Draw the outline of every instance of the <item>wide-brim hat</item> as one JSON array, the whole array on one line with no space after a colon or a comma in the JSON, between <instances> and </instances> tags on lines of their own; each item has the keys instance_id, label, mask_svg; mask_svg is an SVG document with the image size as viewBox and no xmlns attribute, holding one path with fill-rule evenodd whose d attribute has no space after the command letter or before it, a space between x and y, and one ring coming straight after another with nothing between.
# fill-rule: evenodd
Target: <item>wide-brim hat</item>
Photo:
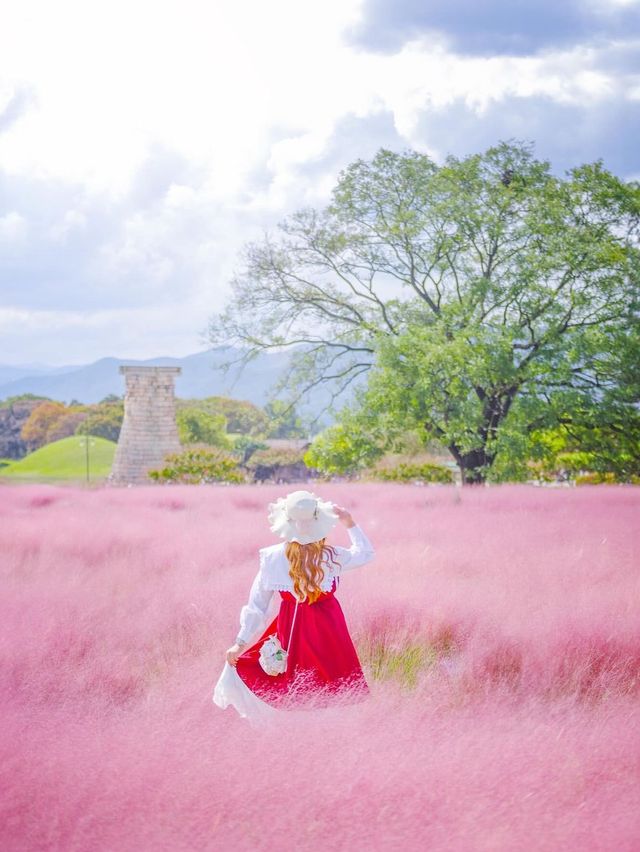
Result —
<instances>
[{"instance_id":1,"label":"wide-brim hat","mask_svg":"<svg viewBox=\"0 0 640 852\"><path fill-rule=\"evenodd\" d=\"M333 504L329 501L324 501L311 492L302 490L292 492L273 503L269 503L269 519L271 531L287 541L296 541L303 545L323 539L337 523L339 519L333 508Z\"/></svg>"}]
</instances>

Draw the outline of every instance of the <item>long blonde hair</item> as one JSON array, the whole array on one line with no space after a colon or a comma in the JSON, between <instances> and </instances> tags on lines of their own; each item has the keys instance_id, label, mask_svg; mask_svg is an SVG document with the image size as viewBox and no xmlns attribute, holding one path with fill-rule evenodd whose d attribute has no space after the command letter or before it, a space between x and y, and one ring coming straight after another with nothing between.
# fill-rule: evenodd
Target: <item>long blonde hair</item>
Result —
<instances>
[{"instance_id":1,"label":"long blonde hair","mask_svg":"<svg viewBox=\"0 0 640 852\"><path fill-rule=\"evenodd\" d=\"M323 592L320 586L324 578L325 572L321 565L327 555L333 564L338 564L335 559L337 552L335 548L325 543L325 537L318 541L303 545L296 541L288 542L285 549L286 555L290 565L289 574L293 582L296 595L299 599L308 597L310 603L314 603Z\"/></svg>"}]
</instances>

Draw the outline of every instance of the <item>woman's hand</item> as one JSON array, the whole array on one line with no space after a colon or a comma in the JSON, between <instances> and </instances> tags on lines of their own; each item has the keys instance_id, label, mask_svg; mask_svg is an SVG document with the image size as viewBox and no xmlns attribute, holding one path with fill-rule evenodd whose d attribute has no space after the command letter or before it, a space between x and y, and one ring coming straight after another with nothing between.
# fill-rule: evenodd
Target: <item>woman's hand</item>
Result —
<instances>
[{"instance_id":1,"label":"woman's hand","mask_svg":"<svg viewBox=\"0 0 640 852\"><path fill-rule=\"evenodd\" d=\"M355 523L350 513L345 509L333 503L333 508L334 512L338 515L340 521L348 528L355 526Z\"/></svg>"},{"instance_id":2,"label":"woman's hand","mask_svg":"<svg viewBox=\"0 0 640 852\"><path fill-rule=\"evenodd\" d=\"M226 651L226 660L228 664L232 666L236 666L237 661L239 657L243 652L243 648L238 645L239 644L235 644Z\"/></svg>"}]
</instances>

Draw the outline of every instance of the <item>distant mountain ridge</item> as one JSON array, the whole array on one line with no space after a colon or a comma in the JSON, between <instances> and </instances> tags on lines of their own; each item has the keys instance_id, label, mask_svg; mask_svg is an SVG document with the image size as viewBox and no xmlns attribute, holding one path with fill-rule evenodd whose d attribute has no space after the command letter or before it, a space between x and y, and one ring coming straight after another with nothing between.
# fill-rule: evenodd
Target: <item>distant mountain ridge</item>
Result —
<instances>
[{"instance_id":1,"label":"distant mountain ridge","mask_svg":"<svg viewBox=\"0 0 640 852\"><path fill-rule=\"evenodd\" d=\"M106 357L89 364L53 367L42 365L37 367L0 365L0 400L27 393L43 395L68 404L74 399L85 404L97 403L109 394L123 395L125 388L124 378L119 371L119 365L178 366L183 370L174 383L176 396L182 398L202 398L218 395L247 400L262 407L269 398L271 389L288 365L293 348L279 352L261 353L245 367L241 375L237 364L225 374L219 366L225 361L240 358L241 350L230 347L217 347L212 349L183 357L160 357L140 360ZM320 385L315 388L313 399L302 401L298 407L300 413L316 416L330 399L329 389ZM332 419L325 414L317 426L328 425Z\"/></svg>"},{"instance_id":2,"label":"distant mountain ridge","mask_svg":"<svg viewBox=\"0 0 640 852\"><path fill-rule=\"evenodd\" d=\"M51 366L39 363L31 363L33 364L9 365L0 365L0 388L13 381L16 381L22 378L41 375L52 375L79 369L81 365Z\"/></svg>"}]
</instances>

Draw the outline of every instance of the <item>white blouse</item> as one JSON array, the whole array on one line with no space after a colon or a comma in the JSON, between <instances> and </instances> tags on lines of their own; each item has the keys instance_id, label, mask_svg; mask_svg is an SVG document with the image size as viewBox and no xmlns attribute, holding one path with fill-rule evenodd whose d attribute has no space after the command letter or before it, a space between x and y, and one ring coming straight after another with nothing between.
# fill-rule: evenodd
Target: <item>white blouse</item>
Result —
<instances>
[{"instance_id":1,"label":"white blouse","mask_svg":"<svg viewBox=\"0 0 640 852\"><path fill-rule=\"evenodd\" d=\"M289 574L289 563L285 553L286 541L259 549L259 569L251 587L248 603L242 607L240 615L240 630L236 637L249 643L252 638L259 636L276 613L279 606L279 596L274 596L274 591L283 590L295 594L292 580ZM358 524L347 528L352 544L349 548L334 545L338 564L333 565L328 556L323 563L325 574L320 586L323 591L330 591L334 580L343 573L371 561L375 555L373 545Z\"/></svg>"}]
</instances>

